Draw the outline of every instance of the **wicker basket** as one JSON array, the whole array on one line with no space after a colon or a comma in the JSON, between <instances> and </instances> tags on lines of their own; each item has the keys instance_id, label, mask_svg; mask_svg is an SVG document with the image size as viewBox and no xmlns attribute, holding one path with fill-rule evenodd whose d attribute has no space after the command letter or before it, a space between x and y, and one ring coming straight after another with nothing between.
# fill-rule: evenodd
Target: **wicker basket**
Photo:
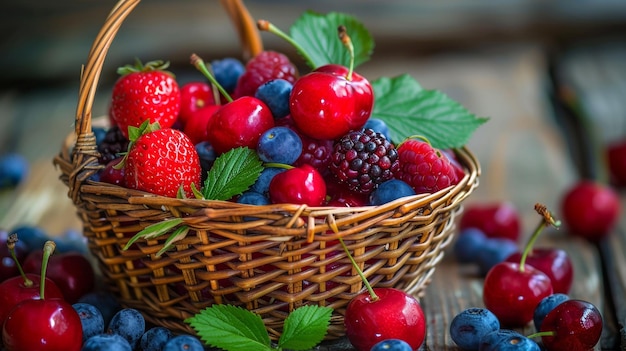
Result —
<instances>
[{"instance_id":1,"label":"wicker basket","mask_svg":"<svg viewBox=\"0 0 626 351\"><path fill-rule=\"evenodd\" d=\"M334 308L327 340L344 335L343 316L347 302L364 287L337 240L342 237L372 284L378 287L397 287L420 297L453 234L455 218L461 203L477 187L480 170L478 160L465 148L457 150L457 156L466 171L465 177L455 186L436 193L412 196L376 207L371 206L354 208L316 207L292 204L259 206L243 205L231 202L168 198L90 180L91 176L101 168L92 127L92 106L99 77L107 51L120 25L140 0L121 0L109 15L89 54L81 77L74 133L68 137L54 162L61 171L61 179L67 186L83 225L89 248L99 266L105 286L117 295L122 305L142 311L149 322L183 332L193 332L184 319L215 303L227 303L241 306L261 315L273 340L280 335L284 320L290 311L302 305L317 304ZM155 254L163 247L167 235L153 240L140 240L128 250L122 250L131 236L149 225L179 217L191 230L185 238L160 257ZM254 26L240 2L227 0L223 3L237 25L246 53L254 55L259 49ZM257 217L252 222L243 217Z\"/></svg>"}]
</instances>

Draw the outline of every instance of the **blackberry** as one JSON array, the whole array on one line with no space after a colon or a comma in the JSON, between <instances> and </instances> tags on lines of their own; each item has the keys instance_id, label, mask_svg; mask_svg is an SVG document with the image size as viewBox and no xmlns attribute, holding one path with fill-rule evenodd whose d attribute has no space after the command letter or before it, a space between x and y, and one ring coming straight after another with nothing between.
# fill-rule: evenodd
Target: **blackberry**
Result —
<instances>
[{"instance_id":1,"label":"blackberry","mask_svg":"<svg viewBox=\"0 0 626 351\"><path fill-rule=\"evenodd\" d=\"M392 178L399 167L398 153L393 144L386 139L384 135L369 129L350 132L336 141L329 166L330 170L339 181L346 184L350 190L368 195L383 182Z\"/></svg>"},{"instance_id":2,"label":"blackberry","mask_svg":"<svg viewBox=\"0 0 626 351\"><path fill-rule=\"evenodd\" d=\"M121 153L127 152L129 142L127 138L123 135L120 128L116 125L108 129L104 137L101 142L97 144L97 149L100 154L99 161L100 164L105 165L111 161L119 157Z\"/></svg>"}]
</instances>

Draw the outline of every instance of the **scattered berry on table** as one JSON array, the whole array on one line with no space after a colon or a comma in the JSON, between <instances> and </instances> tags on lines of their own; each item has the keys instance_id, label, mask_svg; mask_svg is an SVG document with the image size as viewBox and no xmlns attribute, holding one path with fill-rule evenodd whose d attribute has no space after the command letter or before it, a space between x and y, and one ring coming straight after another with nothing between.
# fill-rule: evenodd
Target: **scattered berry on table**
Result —
<instances>
[{"instance_id":1,"label":"scattered berry on table","mask_svg":"<svg viewBox=\"0 0 626 351\"><path fill-rule=\"evenodd\" d=\"M6 188L11 188L16 186L23 182L28 176L30 169L30 164L25 157L17 153L8 153L0 156L0 190Z\"/></svg>"},{"instance_id":2,"label":"scattered berry on table","mask_svg":"<svg viewBox=\"0 0 626 351\"><path fill-rule=\"evenodd\" d=\"M9 233L13 233L17 234L19 240L17 245L25 245L28 250L38 250L43 249L45 242L50 239L49 234L41 227L36 225L22 224L24 225L19 225L11 229Z\"/></svg>"},{"instance_id":3,"label":"scattered berry on table","mask_svg":"<svg viewBox=\"0 0 626 351\"><path fill-rule=\"evenodd\" d=\"M545 348L550 351L591 350L599 342L603 328L603 319L601 314L595 306L587 301L575 299L569 299L557 305L552 311L548 312L541 325L540 332L553 332L555 335L545 335L541 337L542 342Z\"/></svg>"},{"instance_id":4,"label":"scattered berry on table","mask_svg":"<svg viewBox=\"0 0 626 351\"><path fill-rule=\"evenodd\" d=\"M280 126L271 128L266 131L260 136L256 150L259 157L263 162L270 163L275 163L291 165L299 158L302 152L302 141L297 133L289 128Z\"/></svg>"},{"instance_id":5,"label":"scattered berry on table","mask_svg":"<svg viewBox=\"0 0 626 351\"><path fill-rule=\"evenodd\" d=\"M237 84L238 79L243 73L245 69L244 65L239 59L230 57L225 58L211 61L211 67L216 80L227 92L233 92Z\"/></svg>"},{"instance_id":6,"label":"scattered berry on table","mask_svg":"<svg viewBox=\"0 0 626 351\"><path fill-rule=\"evenodd\" d=\"M396 174L396 178L403 180L412 186L417 194L426 193L433 193L454 185L458 182L457 175L448 158L440 151L434 148L427 142L423 140L413 139L408 139L400 144L397 150L400 162L400 166Z\"/></svg>"},{"instance_id":7,"label":"scattered berry on table","mask_svg":"<svg viewBox=\"0 0 626 351\"><path fill-rule=\"evenodd\" d=\"M412 347L406 342L402 340L398 339L387 339L389 340L384 340L376 344L372 347L370 351L413 351Z\"/></svg>"},{"instance_id":8,"label":"scattered berry on table","mask_svg":"<svg viewBox=\"0 0 626 351\"><path fill-rule=\"evenodd\" d=\"M245 96L254 96L257 90L260 86L268 81L275 79L283 79L293 84L299 75L297 69L287 56L281 53L273 51L263 51L248 61L245 66L245 70L239 78L233 93L233 98Z\"/></svg>"},{"instance_id":9,"label":"scattered berry on table","mask_svg":"<svg viewBox=\"0 0 626 351\"><path fill-rule=\"evenodd\" d=\"M476 307L472 307L462 311L454 317L450 324L449 329L451 338L458 346L464 350L478 350L481 338L485 335L489 333L500 329L500 324L498 319L492 312L485 308Z\"/></svg>"},{"instance_id":10,"label":"scattered berry on table","mask_svg":"<svg viewBox=\"0 0 626 351\"><path fill-rule=\"evenodd\" d=\"M133 351L132 347L126 339L121 336L117 334L108 334L104 333L104 334L95 335L86 340L82 347L81 351Z\"/></svg>"},{"instance_id":11,"label":"scattered berry on table","mask_svg":"<svg viewBox=\"0 0 626 351\"><path fill-rule=\"evenodd\" d=\"M482 230L475 228L467 228L460 231L453 247L453 253L458 262L463 264L470 263L476 263L478 259L478 254L487 239L487 238Z\"/></svg>"},{"instance_id":12,"label":"scattered berry on table","mask_svg":"<svg viewBox=\"0 0 626 351\"><path fill-rule=\"evenodd\" d=\"M182 334L174 337L169 340L164 346L162 351L206 351L203 345L198 338L191 335Z\"/></svg>"},{"instance_id":13,"label":"scattered berry on table","mask_svg":"<svg viewBox=\"0 0 626 351\"><path fill-rule=\"evenodd\" d=\"M113 317L109 323L106 332L110 334L117 334L125 338L134 350L139 342L142 336L145 332L146 322L142 314L138 310L130 308L124 308L117 312Z\"/></svg>"},{"instance_id":14,"label":"scattered berry on table","mask_svg":"<svg viewBox=\"0 0 626 351\"><path fill-rule=\"evenodd\" d=\"M71 306L75 309L79 316L81 321L83 332L83 343L92 336L102 334L105 326L103 317L101 312L94 306L90 304L84 303L76 303Z\"/></svg>"},{"instance_id":15,"label":"scattered berry on table","mask_svg":"<svg viewBox=\"0 0 626 351\"><path fill-rule=\"evenodd\" d=\"M567 294L559 293L555 293L544 298L540 302L534 311L533 322L536 330L541 330L541 325L547 314L551 311L557 306L564 301L569 300L569 296Z\"/></svg>"},{"instance_id":16,"label":"scattered berry on table","mask_svg":"<svg viewBox=\"0 0 626 351\"><path fill-rule=\"evenodd\" d=\"M293 85L289 81L282 79L275 79L267 82L260 86L254 96L264 102L270 109L275 119L285 118L290 113L289 108L289 97L291 93Z\"/></svg>"},{"instance_id":17,"label":"scattered berry on table","mask_svg":"<svg viewBox=\"0 0 626 351\"><path fill-rule=\"evenodd\" d=\"M498 263L505 261L507 258L518 250L517 243L509 239L501 238L490 238L486 240L477 252L477 258L476 262L478 263L479 273L484 276L494 266Z\"/></svg>"},{"instance_id":18,"label":"scattered berry on table","mask_svg":"<svg viewBox=\"0 0 626 351\"><path fill-rule=\"evenodd\" d=\"M398 152L393 144L388 141L383 135L370 129L349 132L335 142L329 168L340 183L344 183L351 190L366 194L371 193L383 182L393 178L395 172L399 171L400 165L398 157Z\"/></svg>"},{"instance_id":19,"label":"scattered berry on table","mask_svg":"<svg viewBox=\"0 0 626 351\"><path fill-rule=\"evenodd\" d=\"M139 347L141 351L161 351L165 345L174 335L172 331L164 327L159 326L155 326L147 330L142 336L140 340Z\"/></svg>"},{"instance_id":20,"label":"scattered berry on table","mask_svg":"<svg viewBox=\"0 0 626 351\"><path fill-rule=\"evenodd\" d=\"M78 303L86 303L94 306L98 308L102 315L104 320L104 324L108 325L115 314L122 309L121 305L115 296L111 293L107 291L103 290L96 290L83 295L79 298Z\"/></svg>"},{"instance_id":21,"label":"scattered berry on table","mask_svg":"<svg viewBox=\"0 0 626 351\"><path fill-rule=\"evenodd\" d=\"M403 197L415 195L415 192L412 187L405 182L397 179L391 179L383 182L370 194L369 199L369 205L379 206L392 201Z\"/></svg>"},{"instance_id":22,"label":"scattered berry on table","mask_svg":"<svg viewBox=\"0 0 626 351\"><path fill-rule=\"evenodd\" d=\"M539 345L534 341L515 331L507 329L500 329L487 334L481 338L480 345L478 350L483 351L540 351Z\"/></svg>"}]
</instances>

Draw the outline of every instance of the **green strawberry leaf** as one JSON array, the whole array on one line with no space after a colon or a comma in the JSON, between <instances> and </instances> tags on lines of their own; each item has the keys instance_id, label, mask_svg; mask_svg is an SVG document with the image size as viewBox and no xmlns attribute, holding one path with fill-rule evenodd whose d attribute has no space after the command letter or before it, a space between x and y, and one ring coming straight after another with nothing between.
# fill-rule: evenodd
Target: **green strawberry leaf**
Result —
<instances>
[{"instance_id":1,"label":"green strawberry leaf","mask_svg":"<svg viewBox=\"0 0 626 351\"><path fill-rule=\"evenodd\" d=\"M148 226L134 235L127 243L123 249L126 250L135 242L140 239L153 239L165 234L175 227L183 222L183 218L173 218L173 219L161 221Z\"/></svg>"},{"instance_id":2,"label":"green strawberry leaf","mask_svg":"<svg viewBox=\"0 0 626 351\"><path fill-rule=\"evenodd\" d=\"M341 42L338 35L338 28L341 24L345 26L353 44L355 52L355 67L369 60L374 48L374 40L366 28L354 17L345 13L331 12L327 14L321 14L306 10L290 27L290 37L297 42L308 55L312 62L306 62L314 69L320 66L331 63L349 66L350 56L348 51Z\"/></svg>"},{"instance_id":3,"label":"green strawberry leaf","mask_svg":"<svg viewBox=\"0 0 626 351\"><path fill-rule=\"evenodd\" d=\"M242 308L230 305L216 304L203 310L197 314L185 320L185 323L189 324L206 344L229 351L241 350L256 351L263 351L272 350L268 333L260 316Z\"/></svg>"},{"instance_id":4,"label":"green strawberry leaf","mask_svg":"<svg viewBox=\"0 0 626 351\"><path fill-rule=\"evenodd\" d=\"M418 135L427 138L433 147L440 149L458 148L466 144L473 133L478 127L489 120L484 117L478 117L471 113L460 104L439 91L423 89L411 76L406 74L391 78L384 77L372 82L375 98L375 102L371 117L382 119L387 125L390 131L392 140L398 143L411 136Z\"/></svg>"},{"instance_id":5,"label":"green strawberry leaf","mask_svg":"<svg viewBox=\"0 0 626 351\"><path fill-rule=\"evenodd\" d=\"M263 169L262 161L260 160L255 151L245 147L239 147L230 150L220 155L215 161L208 173L203 192L204 199L213 200L227 200L247 190L257 179Z\"/></svg>"},{"instance_id":6,"label":"green strawberry leaf","mask_svg":"<svg viewBox=\"0 0 626 351\"><path fill-rule=\"evenodd\" d=\"M310 305L297 308L286 318L284 325L284 329L278 342L278 347L293 350L309 350L322 341L327 332L333 308Z\"/></svg>"}]
</instances>

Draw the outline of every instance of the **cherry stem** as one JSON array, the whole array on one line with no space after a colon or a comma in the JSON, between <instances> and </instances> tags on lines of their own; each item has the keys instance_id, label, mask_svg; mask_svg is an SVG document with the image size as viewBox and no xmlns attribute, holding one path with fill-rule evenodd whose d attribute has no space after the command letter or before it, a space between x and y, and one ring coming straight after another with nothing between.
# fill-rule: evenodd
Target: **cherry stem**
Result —
<instances>
[{"instance_id":1,"label":"cherry stem","mask_svg":"<svg viewBox=\"0 0 626 351\"><path fill-rule=\"evenodd\" d=\"M267 168L276 168L287 169L291 169L296 168L292 165L282 163L268 162L269 163L264 163L264 166Z\"/></svg>"},{"instance_id":2,"label":"cherry stem","mask_svg":"<svg viewBox=\"0 0 626 351\"><path fill-rule=\"evenodd\" d=\"M313 60L309 54L305 51L303 47L299 45L296 41L284 32L270 22L266 20L257 20L257 25L258 29L262 31L266 31L276 35L286 41L295 48L302 57L310 67L315 68L316 66Z\"/></svg>"},{"instance_id":3,"label":"cherry stem","mask_svg":"<svg viewBox=\"0 0 626 351\"><path fill-rule=\"evenodd\" d=\"M379 298L374 291L371 285L358 265L351 254L350 253L347 247L342 238L338 238L348 258L362 280L370 295L372 299L372 301L377 301Z\"/></svg>"},{"instance_id":4,"label":"cherry stem","mask_svg":"<svg viewBox=\"0 0 626 351\"><path fill-rule=\"evenodd\" d=\"M353 76L355 58L354 47L350 37L347 32L347 28L343 25L338 26L338 32L339 38L344 46L347 48L350 56L349 67L348 73L346 77L347 80L352 80L352 74Z\"/></svg>"},{"instance_id":5,"label":"cherry stem","mask_svg":"<svg viewBox=\"0 0 626 351\"><path fill-rule=\"evenodd\" d=\"M537 332L529 335L526 337L530 339L546 336L553 336L557 334L553 331L541 331L543 332Z\"/></svg>"},{"instance_id":6,"label":"cherry stem","mask_svg":"<svg viewBox=\"0 0 626 351\"><path fill-rule=\"evenodd\" d=\"M33 281L28 278L23 270L22 266L17 258L15 250L15 246L18 241L18 235L15 233L9 235L7 239L7 246L9 251L12 258L16 264L18 270L24 281L24 286L29 287L33 285Z\"/></svg>"},{"instance_id":7,"label":"cherry stem","mask_svg":"<svg viewBox=\"0 0 626 351\"><path fill-rule=\"evenodd\" d=\"M46 277L47 268L50 257L54 251L56 247L56 245L54 241L49 240L45 242L43 252L41 272L40 291L40 300L44 300L45 281Z\"/></svg>"},{"instance_id":8,"label":"cherry stem","mask_svg":"<svg viewBox=\"0 0 626 351\"><path fill-rule=\"evenodd\" d=\"M547 226L553 226L557 228L560 227L561 223L560 221L555 220L551 213L548 211L546 206L538 203L535 206L535 211L541 216L541 220L537 226L534 232L529 239L524 249L522 256L520 260L520 271L524 272L525 268L525 264L527 257L530 253L537 239L543 230Z\"/></svg>"},{"instance_id":9,"label":"cherry stem","mask_svg":"<svg viewBox=\"0 0 626 351\"><path fill-rule=\"evenodd\" d=\"M232 102L233 100L226 90L222 87L211 72L210 72L205 63L198 55L194 53L191 56L190 60L192 65L197 69L210 81L213 86L217 88L222 95L226 98L228 102ZM215 102L219 101L219 99Z\"/></svg>"}]
</instances>

